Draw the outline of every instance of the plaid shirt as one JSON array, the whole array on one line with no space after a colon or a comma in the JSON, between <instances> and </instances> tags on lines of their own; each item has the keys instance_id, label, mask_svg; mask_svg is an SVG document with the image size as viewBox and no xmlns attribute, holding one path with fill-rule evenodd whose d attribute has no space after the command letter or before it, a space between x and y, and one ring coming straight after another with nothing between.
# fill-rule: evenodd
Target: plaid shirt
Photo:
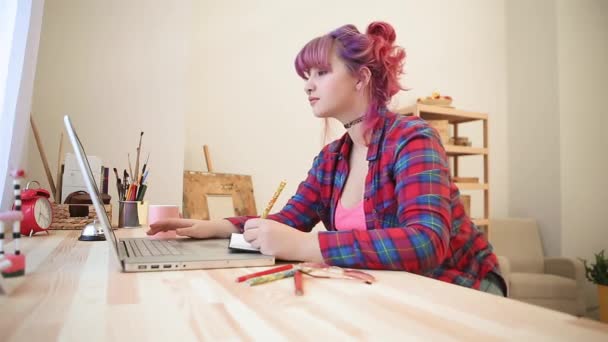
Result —
<instances>
[{"instance_id":1,"label":"plaid shirt","mask_svg":"<svg viewBox=\"0 0 608 342\"><path fill-rule=\"evenodd\" d=\"M397 115L384 110L373 127L371 142L368 148L367 158L369 169L365 182L364 205L367 230L336 231L334 223L335 211L347 178L349 167L348 163L352 142L348 134L326 146L315 159L306 179L299 186L296 193L279 213L267 217L308 233L321 220L328 231L319 232L318 237L323 257L326 263L343 267L408 271L463 286L478 288L481 281L490 271L500 274L496 257L486 239L465 213L458 189L451 180L447 156L436 131L423 120L417 117ZM251 217L237 217L227 219L242 230L245 222Z\"/></svg>"}]
</instances>

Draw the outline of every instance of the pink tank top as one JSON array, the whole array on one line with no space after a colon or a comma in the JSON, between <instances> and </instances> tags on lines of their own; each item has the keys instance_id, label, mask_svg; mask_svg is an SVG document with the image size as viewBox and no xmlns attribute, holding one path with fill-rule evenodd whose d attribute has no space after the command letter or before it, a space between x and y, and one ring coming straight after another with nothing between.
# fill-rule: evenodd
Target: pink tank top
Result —
<instances>
[{"instance_id":1,"label":"pink tank top","mask_svg":"<svg viewBox=\"0 0 608 342\"><path fill-rule=\"evenodd\" d=\"M334 218L336 230L340 231L355 230L367 230L365 214L364 209L364 205L363 201L351 208L347 208L343 207L339 199L335 212L335 218Z\"/></svg>"}]
</instances>

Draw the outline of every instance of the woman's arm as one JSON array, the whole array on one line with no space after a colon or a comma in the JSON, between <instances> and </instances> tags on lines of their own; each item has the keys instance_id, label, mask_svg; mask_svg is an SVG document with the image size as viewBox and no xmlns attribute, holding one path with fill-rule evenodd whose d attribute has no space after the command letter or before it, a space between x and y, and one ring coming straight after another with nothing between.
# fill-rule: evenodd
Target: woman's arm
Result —
<instances>
[{"instance_id":1,"label":"woman's arm","mask_svg":"<svg viewBox=\"0 0 608 342\"><path fill-rule=\"evenodd\" d=\"M320 204L320 189L319 176L322 172L321 167L323 156L323 150L314 160L311 168L308 173L307 177L304 181L300 183L296 192L290 199L281 211L267 216L267 219L279 222L305 232L310 232L312 229L320 220L317 209ZM243 233L245 223L250 219L259 217L257 216L241 216L226 219L238 228Z\"/></svg>"}]
</instances>

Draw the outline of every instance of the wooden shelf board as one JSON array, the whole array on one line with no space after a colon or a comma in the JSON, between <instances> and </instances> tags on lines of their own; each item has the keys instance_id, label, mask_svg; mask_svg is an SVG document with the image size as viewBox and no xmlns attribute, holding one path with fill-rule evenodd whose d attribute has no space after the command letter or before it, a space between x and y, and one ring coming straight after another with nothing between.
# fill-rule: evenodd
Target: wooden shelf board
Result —
<instances>
[{"instance_id":1,"label":"wooden shelf board","mask_svg":"<svg viewBox=\"0 0 608 342\"><path fill-rule=\"evenodd\" d=\"M489 185L486 183L469 183L455 182L456 186L461 190L489 190Z\"/></svg>"},{"instance_id":2,"label":"wooden shelf board","mask_svg":"<svg viewBox=\"0 0 608 342\"><path fill-rule=\"evenodd\" d=\"M484 155L488 153L488 149L486 148L481 148L464 146L450 145L449 144L444 146L446 151L448 155L452 156L457 155Z\"/></svg>"},{"instance_id":3,"label":"wooden shelf board","mask_svg":"<svg viewBox=\"0 0 608 342\"><path fill-rule=\"evenodd\" d=\"M426 120L447 120L451 123L461 123L479 120L487 120L488 116L484 113L480 113L461 110L449 107L434 106L432 105L417 104L395 110L398 113L407 115L411 115L415 113L417 108L421 117Z\"/></svg>"},{"instance_id":4,"label":"wooden shelf board","mask_svg":"<svg viewBox=\"0 0 608 342\"><path fill-rule=\"evenodd\" d=\"M476 219L472 219L473 223L477 226L488 226L489 224L489 219L483 218L474 218Z\"/></svg>"}]
</instances>

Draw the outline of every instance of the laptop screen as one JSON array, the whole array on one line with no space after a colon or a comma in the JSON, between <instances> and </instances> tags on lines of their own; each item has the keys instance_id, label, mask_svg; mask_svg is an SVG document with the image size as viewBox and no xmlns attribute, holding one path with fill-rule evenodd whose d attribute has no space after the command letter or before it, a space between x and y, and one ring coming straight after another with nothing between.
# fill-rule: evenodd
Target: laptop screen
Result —
<instances>
[{"instance_id":1,"label":"laptop screen","mask_svg":"<svg viewBox=\"0 0 608 342\"><path fill-rule=\"evenodd\" d=\"M81 169L84 179L86 185L97 214L97 216L103 226L105 238L113 243L114 247L118 250L117 239L111 227L111 223L106 212L96 183L83 146L75 131L70 119L67 115L64 118L64 123L69 137Z\"/></svg>"}]
</instances>

